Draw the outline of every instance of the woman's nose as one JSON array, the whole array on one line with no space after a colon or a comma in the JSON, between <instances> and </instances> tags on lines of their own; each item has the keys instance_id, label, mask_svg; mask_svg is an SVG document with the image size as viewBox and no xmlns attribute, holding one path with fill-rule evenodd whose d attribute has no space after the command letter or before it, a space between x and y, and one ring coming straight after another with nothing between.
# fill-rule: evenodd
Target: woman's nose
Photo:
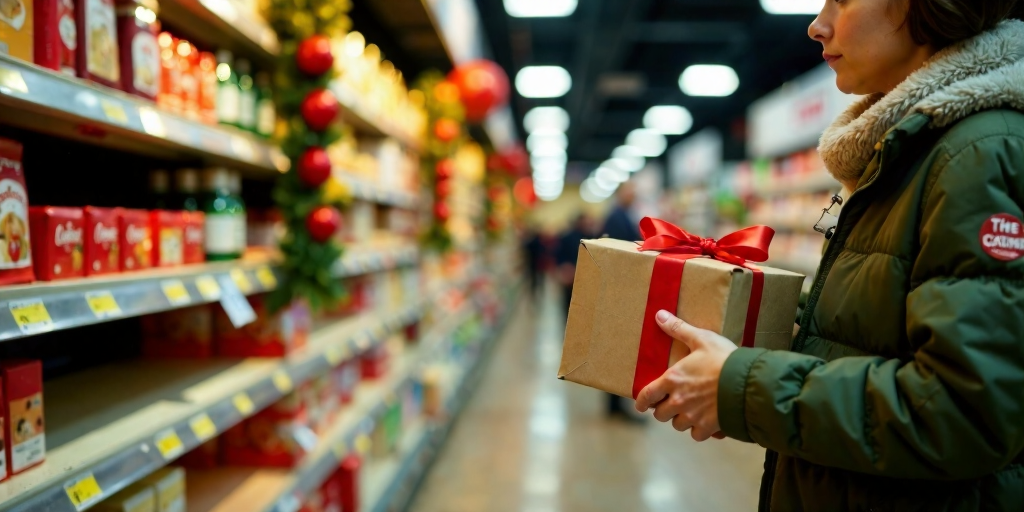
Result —
<instances>
[{"instance_id":1,"label":"woman's nose","mask_svg":"<svg viewBox=\"0 0 1024 512\"><path fill-rule=\"evenodd\" d=\"M824 18L820 15L808 26L808 36L812 39L819 42L824 42L831 37L831 27L822 19Z\"/></svg>"}]
</instances>

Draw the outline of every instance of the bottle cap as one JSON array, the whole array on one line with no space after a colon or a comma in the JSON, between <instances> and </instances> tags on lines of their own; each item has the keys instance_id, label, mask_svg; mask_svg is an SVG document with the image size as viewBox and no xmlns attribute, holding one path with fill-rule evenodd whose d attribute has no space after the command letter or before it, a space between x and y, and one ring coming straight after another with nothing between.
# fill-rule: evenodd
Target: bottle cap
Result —
<instances>
[{"instance_id":1,"label":"bottle cap","mask_svg":"<svg viewBox=\"0 0 1024 512\"><path fill-rule=\"evenodd\" d=\"M195 169L187 168L177 170L175 177L176 190L180 192L193 193L197 191L199 186L199 172Z\"/></svg>"}]
</instances>

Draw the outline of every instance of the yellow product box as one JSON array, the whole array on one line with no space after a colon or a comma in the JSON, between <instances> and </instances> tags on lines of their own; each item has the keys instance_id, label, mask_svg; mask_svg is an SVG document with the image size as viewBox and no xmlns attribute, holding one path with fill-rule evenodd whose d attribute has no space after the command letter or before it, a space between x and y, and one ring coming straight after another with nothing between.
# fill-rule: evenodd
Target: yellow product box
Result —
<instances>
[{"instance_id":1,"label":"yellow product box","mask_svg":"<svg viewBox=\"0 0 1024 512\"><path fill-rule=\"evenodd\" d=\"M152 487L146 485L141 483L136 483L119 492L113 496L104 500L93 509L97 512L157 512L156 503L156 494Z\"/></svg>"},{"instance_id":2,"label":"yellow product box","mask_svg":"<svg viewBox=\"0 0 1024 512\"><path fill-rule=\"evenodd\" d=\"M156 500L156 512L186 512L186 488L185 469L172 466L162 468L139 482L148 486L155 492Z\"/></svg>"},{"instance_id":3,"label":"yellow product box","mask_svg":"<svg viewBox=\"0 0 1024 512\"><path fill-rule=\"evenodd\" d=\"M33 61L33 51L34 47L33 32L34 19L33 14L33 0L0 0L0 54L6 54L29 62Z\"/></svg>"}]
</instances>

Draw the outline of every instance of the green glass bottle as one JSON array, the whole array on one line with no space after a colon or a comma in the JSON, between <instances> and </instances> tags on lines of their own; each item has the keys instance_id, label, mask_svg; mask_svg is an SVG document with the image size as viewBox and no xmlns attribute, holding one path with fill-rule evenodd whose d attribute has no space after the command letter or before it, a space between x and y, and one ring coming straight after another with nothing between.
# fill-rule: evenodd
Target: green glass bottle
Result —
<instances>
[{"instance_id":1,"label":"green glass bottle","mask_svg":"<svg viewBox=\"0 0 1024 512\"><path fill-rule=\"evenodd\" d=\"M261 72L256 75L256 96L257 100L256 111L256 133L266 138L272 137L275 129L276 121L276 108L273 99L272 91L270 87L270 76L265 72Z\"/></svg>"},{"instance_id":2,"label":"green glass bottle","mask_svg":"<svg viewBox=\"0 0 1024 512\"><path fill-rule=\"evenodd\" d=\"M205 195L202 209L205 215L205 249L207 260L214 261L230 260L240 258L244 250L244 241L240 246L237 234L238 224L245 225L245 212L244 205L231 191L233 179L229 170L222 168L213 168L205 170L203 183Z\"/></svg>"},{"instance_id":3,"label":"green glass bottle","mask_svg":"<svg viewBox=\"0 0 1024 512\"><path fill-rule=\"evenodd\" d=\"M240 90L239 101L239 127L245 130L256 133L256 116L257 92L251 72L251 66L249 61L244 59L238 59L235 66Z\"/></svg>"},{"instance_id":4,"label":"green glass bottle","mask_svg":"<svg viewBox=\"0 0 1024 512\"><path fill-rule=\"evenodd\" d=\"M235 126L239 125L240 94L239 79L233 66L233 54L227 50L221 50L216 53L218 63L215 71L218 81L216 110L218 122Z\"/></svg>"}]
</instances>

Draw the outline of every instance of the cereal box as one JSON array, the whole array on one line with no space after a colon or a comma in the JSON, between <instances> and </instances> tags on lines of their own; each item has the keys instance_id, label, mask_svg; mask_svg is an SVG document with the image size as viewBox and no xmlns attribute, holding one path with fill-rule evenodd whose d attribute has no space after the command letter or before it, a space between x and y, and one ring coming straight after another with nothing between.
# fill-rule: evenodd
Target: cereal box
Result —
<instances>
[{"instance_id":1,"label":"cereal box","mask_svg":"<svg viewBox=\"0 0 1024 512\"><path fill-rule=\"evenodd\" d=\"M29 218L29 207L22 166L22 145L11 140L0 138L0 284L11 284L31 282L34 278L30 241Z\"/></svg>"},{"instance_id":2,"label":"cereal box","mask_svg":"<svg viewBox=\"0 0 1024 512\"><path fill-rule=\"evenodd\" d=\"M150 214L147 210L121 209L120 214L119 234L120 238L121 271L128 271L152 268L153 239L150 224Z\"/></svg>"},{"instance_id":3,"label":"cereal box","mask_svg":"<svg viewBox=\"0 0 1024 512\"><path fill-rule=\"evenodd\" d=\"M34 50L33 34L34 28L33 2L29 0L0 0L0 54L6 54L29 62L33 62Z\"/></svg>"},{"instance_id":4,"label":"cereal box","mask_svg":"<svg viewBox=\"0 0 1024 512\"><path fill-rule=\"evenodd\" d=\"M87 206L84 210L86 239L85 248L85 275L99 275L120 272L120 217L118 209Z\"/></svg>"},{"instance_id":5,"label":"cereal box","mask_svg":"<svg viewBox=\"0 0 1024 512\"><path fill-rule=\"evenodd\" d=\"M42 386L42 368L39 360L8 360L0 364L4 389L3 396L6 401L4 413L4 423L7 428L5 435L7 444L6 461L10 474L17 474L42 463L46 455Z\"/></svg>"},{"instance_id":6,"label":"cereal box","mask_svg":"<svg viewBox=\"0 0 1024 512\"><path fill-rule=\"evenodd\" d=\"M85 275L84 268L84 233L85 227L83 210L79 208L59 207L31 207L29 211L33 250L33 260L36 270L36 277L40 280L47 281L81 277Z\"/></svg>"}]
</instances>

